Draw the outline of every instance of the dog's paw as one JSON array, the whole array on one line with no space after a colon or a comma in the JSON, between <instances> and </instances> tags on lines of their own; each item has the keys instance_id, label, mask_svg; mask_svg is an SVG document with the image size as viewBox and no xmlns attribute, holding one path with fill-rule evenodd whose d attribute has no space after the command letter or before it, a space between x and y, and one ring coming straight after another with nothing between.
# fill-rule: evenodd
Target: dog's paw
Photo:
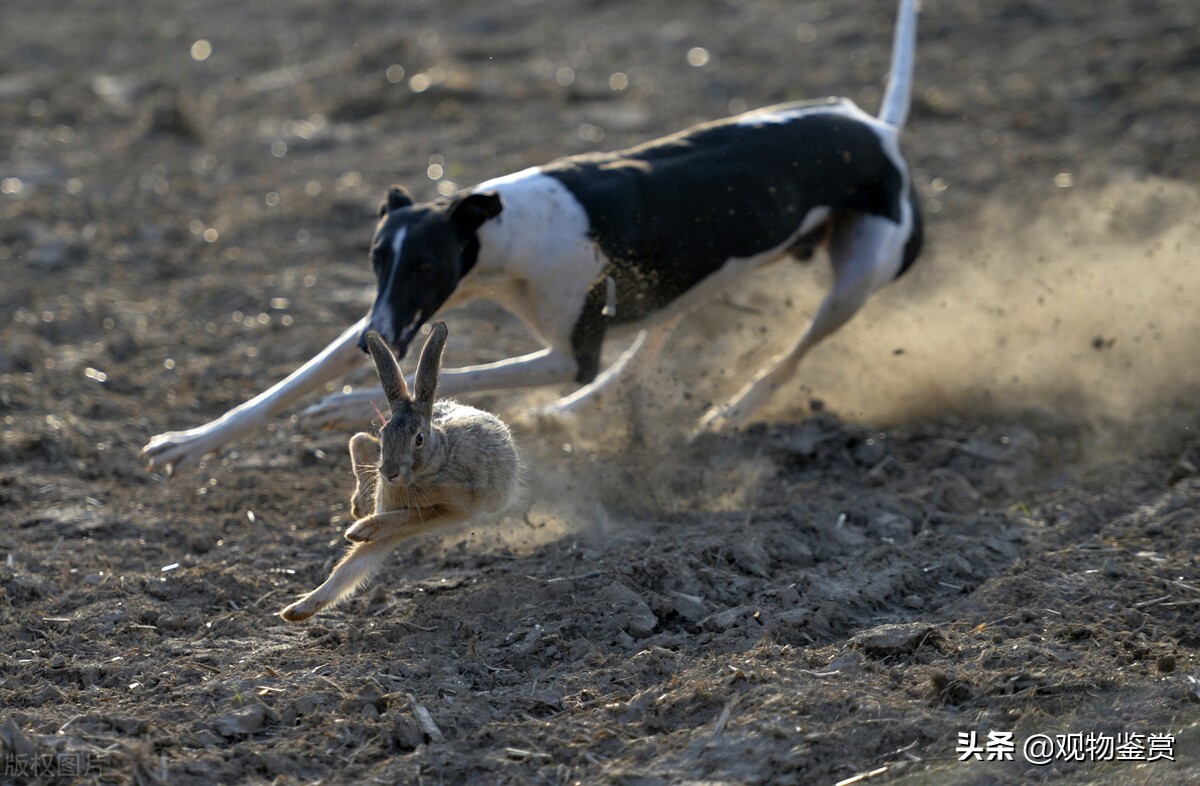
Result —
<instances>
[{"instance_id":1,"label":"dog's paw","mask_svg":"<svg viewBox=\"0 0 1200 786\"><path fill-rule=\"evenodd\" d=\"M196 463L207 454L215 452L223 440L213 434L206 426L185 431L168 432L154 436L141 450L141 456L146 459L146 467L148 472L162 472L171 479L177 471Z\"/></svg>"},{"instance_id":2,"label":"dog's paw","mask_svg":"<svg viewBox=\"0 0 1200 786\"><path fill-rule=\"evenodd\" d=\"M711 407L700 419L690 436L692 440L704 434L712 434L729 431L740 427L746 423L757 408L754 404L753 397L739 396L723 404Z\"/></svg>"},{"instance_id":3,"label":"dog's paw","mask_svg":"<svg viewBox=\"0 0 1200 786\"><path fill-rule=\"evenodd\" d=\"M303 410L298 417L302 428L309 430L325 430L354 427L364 425L380 418L382 413L387 412L387 404L381 390L368 389L333 394L325 397Z\"/></svg>"},{"instance_id":4,"label":"dog's paw","mask_svg":"<svg viewBox=\"0 0 1200 786\"><path fill-rule=\"evenodd\" d=\"M779 385L771 375L765 375L749 383L731 399L724 403L710 408L700 420L692 434L693 438L702 433L716 433L742 427L770 400Z\"/></svg>"},{"instance_id":5,"label":"dog's paw","mask_svg":"<svg viewBox=\"0 0 1200 786\"><path fill-rule=\"evenodd\" d=\"M579 414L579 406L561 406L561 400L526 410L515 417L523 418L530 424L551 427L563 426L577 419Z\"/></svg>"},{"instance_id":6,"label":"dog's paw","mask_svg":"<svg viewBox=\"0 0 1200 786\"><path fill-rule=\"evenodd\" d=\"M726 405L711 407L697 422L695 426L688 436L688 441L693 442L706 435L718 433L729 428L725 417Z\"/></svg>"}]
</instances>

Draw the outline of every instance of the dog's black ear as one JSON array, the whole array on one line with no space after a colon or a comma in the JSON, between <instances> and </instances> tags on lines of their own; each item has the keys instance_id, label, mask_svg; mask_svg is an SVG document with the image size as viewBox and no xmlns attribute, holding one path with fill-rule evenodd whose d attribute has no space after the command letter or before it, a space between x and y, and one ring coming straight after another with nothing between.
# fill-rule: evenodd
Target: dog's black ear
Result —
<instances>
[{"instance_id":1,"label":"dog's black ear","mask_svg":"<svg viewBox=\"0 0 1200 786\"><path fill-rule=\"evenodd\" d=\"M407 207L413 205L413 200L409 191L402 186L398 185L392 185L389 189L384 202L379 205L379 216L382 218L392 211L403 207Z\"/></svg>"},{"instance_id":2,"label":"dog's black ear","mask_svg":"<svg viewBox=\"0 0 1200 786\"><path fill-rule=\"evenodd\" d=\"M474 193L455 199L451 204L449 210L451 221L458 230L464 234L468 234L478 229L483 223L499 214L503 208L503 202L498 192L490 191L488 192Z\"/></svg>"}]
</instances>

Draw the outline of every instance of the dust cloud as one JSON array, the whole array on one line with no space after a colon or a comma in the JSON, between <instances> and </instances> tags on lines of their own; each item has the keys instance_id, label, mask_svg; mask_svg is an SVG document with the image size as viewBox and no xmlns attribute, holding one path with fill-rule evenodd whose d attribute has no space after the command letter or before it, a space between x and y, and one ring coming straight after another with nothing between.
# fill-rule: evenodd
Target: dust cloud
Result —
<instances>
[{"instance_id":1,"label":"dust cloud","mask_svg":"<svg viewBox=\"0 0 1200 786\"><path fill-rule=\"evenodd\" d=\"M850 324L811 353L791 386L780 392L763 415L767 420L803 418L812 399L820 399L843 418L883 425L941 416L1010 417L1035 412L1082 423L1195 429L1200 387L1200 208L1200 191L1180 183L1158 181L1117 183L1096 194L1067 189L1033 208L990 208L965 227L933 223L926 254L909 274L875 297ZM718 355L723 372L695 382L712 398L727 395L799 334L829 283L827 264L819 259L809 270L792 264L770 272L725 311L736 316L733 329L721 327L717 319L703 319L673 355L677 374L686 374L687 356ZM792 307L780 307L781 292L792 296Z\"/></svg>"}]
</instances>

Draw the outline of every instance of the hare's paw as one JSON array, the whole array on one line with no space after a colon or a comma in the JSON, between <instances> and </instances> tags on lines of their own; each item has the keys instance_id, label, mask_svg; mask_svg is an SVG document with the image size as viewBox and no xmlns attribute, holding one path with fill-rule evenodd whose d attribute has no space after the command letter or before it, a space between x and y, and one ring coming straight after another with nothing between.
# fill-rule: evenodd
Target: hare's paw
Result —
<instances>
[{"instance_id":1,"label":"hare's paw","mask_svg":"<svg viewBox=\"0 0 1200 786\"><path fill-rule=\"evenodd\" d=\"M301 426L307 430L328 429L364 425L379 417L379 413L388 412L388 406L380 388L369 388L329 395L303 410L299 416Z\"/></svg>"},{"instance_id":2,"label":"hare's paw","mask_svg":"<svg viewBox=\"0 0 1200 786\"><path fill-rule=\"evenodd\" d=\"M358 520L345 531L344 536L348 540L355 543L365 543L373 541L381 537L405 532L414 522L421 523L420 513L412 509L401 509L383 513L373 514Z\"/></svg>"},{"instance_id":3,"label":"hare's paw","mask_svg":"<svg viewBox=\"0 0 1200 786\"><path fill-rule=\"evenodd\" d=\"M349 541L355 543L362 543L371 541L379 534L380 526L377 520L372 515L358 520L344 531L344 537Z\"/></svg>"}]
</instances>

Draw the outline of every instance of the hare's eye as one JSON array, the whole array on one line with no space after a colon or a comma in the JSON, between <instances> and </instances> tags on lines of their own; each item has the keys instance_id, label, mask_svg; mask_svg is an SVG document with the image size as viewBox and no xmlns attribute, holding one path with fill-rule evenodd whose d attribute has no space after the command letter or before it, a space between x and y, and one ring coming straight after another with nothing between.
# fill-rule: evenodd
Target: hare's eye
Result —
<instances>
[{"instance_id":1,"label":"hare's eye","mask_svg":"<svg viewBox=\"0 0 1200 786\"><path fill-rule=\"evenodd\" d=\"M423 446L424 442L424 435L421 433L417 433L414 437L413 443L415 447L419 448Z\"/></svg>"}]
</instances>

